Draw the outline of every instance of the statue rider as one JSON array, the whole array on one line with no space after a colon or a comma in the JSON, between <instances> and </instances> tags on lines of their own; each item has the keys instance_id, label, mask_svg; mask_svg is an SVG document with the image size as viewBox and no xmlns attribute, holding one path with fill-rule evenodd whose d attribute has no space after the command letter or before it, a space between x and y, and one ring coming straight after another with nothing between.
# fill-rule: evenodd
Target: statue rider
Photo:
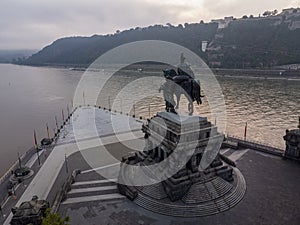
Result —
<instances>
[{"instance_id":1,"label":"statue rider","mask_svg":"<svg viewBox=\"0 0 300 225\"><path fill-rule=\"evenodd\" d=\"M174 69L164 70L164 77L166 78L166 82L159 88L159 93L162 89L166 105L166 111L171 112L177 114L174 108L178 108L180 99L180 95L183 94L187 97L188 101L188 107L189 115L192 115L194 110L193 102L196 101L198 105L202 104L201 96L202 98L201 92L200 81L196 79L194 74L190 66L185 62L185 58L182 52L180 58L180 63L177 68L177 73ZM175 93L177 100L177 105L175 102L174 97Z\"/></svg>"},{"instance_id":2,"label":"statue rider","mask_svg":"<svg viewBox=\"0 0 300 225\"><path fill-rule=\"evenodd\" d=\"M179 64L177 69L178 75L185 75L190 77L194 79L195 79L195 76L190 66L191 65L188 65L185 61L186 58L185 58L183 53L181 53L180 58L180 64Z\"/></svg>"}]
</instances>

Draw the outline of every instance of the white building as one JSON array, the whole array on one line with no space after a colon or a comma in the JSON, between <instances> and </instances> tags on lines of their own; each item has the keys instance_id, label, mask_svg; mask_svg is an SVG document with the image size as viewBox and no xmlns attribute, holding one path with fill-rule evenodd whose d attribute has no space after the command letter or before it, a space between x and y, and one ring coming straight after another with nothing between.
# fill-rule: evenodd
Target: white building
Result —
<instances>
[{"instance_id":1,"label":"white building","mask_svg":"<svg viewBox=\"0 0 300 225\"><path fill-rule=\"evenodd\" d=\"M234 17L232 16L228 17L224 17L224 19L215 19L211 20L211 23L218 23L218 29L222 29L226 28L229 24L230 22L234 20Z\"/></svg>"}]
</instances>

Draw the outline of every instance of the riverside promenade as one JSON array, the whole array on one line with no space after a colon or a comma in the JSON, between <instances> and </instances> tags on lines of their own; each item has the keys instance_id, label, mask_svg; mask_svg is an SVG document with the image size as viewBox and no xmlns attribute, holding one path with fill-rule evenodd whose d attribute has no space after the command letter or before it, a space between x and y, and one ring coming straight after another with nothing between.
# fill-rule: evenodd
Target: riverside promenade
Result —
<instances>
[{"instance_id":1,"label":"riverside promenade","mask_svg":"<svg viewBox=\"0 0 300 225\"><path fill-rule=\"evenodd\" d=\"M230 225L234 224L241 225L255 224L278 225L286 224L293 225L298 225L300 220L300 193L297 189L300 184L300 166L298 162L283 159L280 154L272 154L268 151L262 151L260 145L253 146L246 142L236 138L232 138L221 148L220 153L230 159L242 173L245 179L246 187L246 193L243 199L234 207L224 212L218 212L214 215L201 217L187 218L167 216L149 211L137 205L118 193L116 182L120 158L128 152L136 150L142 150L144 146L142 129L142 122L132 117L111 112L94 107L80 107L74 113L71 120L65 124L58 137L53 149L38 171L19 197L15 205L19 206L22 202L30 200L34 194L41 199L47 199L52 206L57 198L57 194L76 168L82 173L75 177L75 182L70 185L70 189L66 191L65 196L58 201L55 208L57 213L62 216L69 215L71 219L70 225L108 224L137 225L141 224L156 225L203 224ZM199 194L208 195L214 194L207 190L199 190ZM11 212L6 218L4 224L8 225L12 217ZM114 159L108 157L108 152ZM102 176L105 171L107 176Z\"/></svg>"},{"instance_id":2,"label":"riverside promenade","mask_svg":"<svg viewBox=\"0 0 300 225\"><path fill-rule=\"evenodd\" d=\"M103 145L117 142L121 139L123 141L139 138L143 136L142 132L140 131L141 123L135 119L124 115L116 114L93 107L81 107L75 111L72 118L69 123L66 124L60 133L56 144L53 150L21 196L15 206L19 206L22 202L31 200L32 196L36 195L41 199L48 199L48 195L54 187L54 184L58 177L61 170L65 164L68 157L77 152L79 152L78 143L80 143L80 150L84 152L84 148L88 149ZM113 133L115 132L111 124L112 119L117 123L122 124L125 118L130 120L130 131L126 126L118 128L119 135L117 136ZM90 132L89 127L93 125L94 122L96 125L98 136L94 136L94 133ZM80 140L75 140L74 133L74 126L80 133ZM5 220L4 225L8 225L12 217L12 213L10 213Z\"/></svg>"}]
</instances>

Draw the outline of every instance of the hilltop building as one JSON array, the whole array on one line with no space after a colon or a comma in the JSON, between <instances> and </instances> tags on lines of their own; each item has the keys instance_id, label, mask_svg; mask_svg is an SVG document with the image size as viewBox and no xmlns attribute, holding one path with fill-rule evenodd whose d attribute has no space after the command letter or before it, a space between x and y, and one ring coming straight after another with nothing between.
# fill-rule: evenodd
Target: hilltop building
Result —
<instances>
[{"instance_id":1,"label":"hilltop building","mask_svg":"<svg viewBox=\"0 0 300 225\"><path fill-rule=\"evenodd\" d=\"M218 29L225 29L223 28L229 27L227 26L231 23L230 22L234 20L234 17L232 16L228 17L224 17L224 19L215 19L211 20L211 23L218 23Z\"/></svg>"},{"instance_id":2,"label":"hilltop building","mask_svg":"<svg viewBox=\"0 0 300 225\"><path fill-rule=\"evenodd\" d=\"M287 15L296 13L300 13L300 8L289 8L287 9L283 9L281 15Z\"/></svg>"}]
</instances>

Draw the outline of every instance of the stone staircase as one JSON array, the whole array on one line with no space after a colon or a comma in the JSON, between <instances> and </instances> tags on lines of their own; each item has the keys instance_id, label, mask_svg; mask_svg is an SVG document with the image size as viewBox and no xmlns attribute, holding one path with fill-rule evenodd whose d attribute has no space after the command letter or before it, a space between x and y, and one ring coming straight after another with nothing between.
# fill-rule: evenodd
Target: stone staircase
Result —
<instances>
[{"instance_id":1,"label":"stone staircase","mask_svg":"<svg viewBox=\"0 0 300 225\"><path fill-rule=\"evenodd\" d=\"M67 195L67 199L61 204L74 204L83 202L87 202L104 201L116 199L123 199L124 197L125 196L119 194L117 189L116 180L109 180L104 179L100 180L95 180L79 181L72 184L71 189Z\"/></svg>"},{"instance_id":2,"label":"stone staircase","mask_svg":"<svg viewBox=\"0 0 300 225\"><path fill-rule=\"evenodd\" d=\"M226 181L219 177L216 177L209 182L200 182L193 185L188 192L183 198L183 202L190 204L201 203L209 201L212 199L216 199L221 197L223 196L233 188L232 184Z\"/></svg>"},{"instance_id":3,"label":"stone staircase","mask_svg":"<svg viewBox=\"0 0 300 225\"><path fill-rule=\"evenodd\" d=\"M164 190L163 187L162 183L157 183L152 185L146 186L142 186L136 187L138 190L148 196L158 200L162 199L167 198L167 195Z\"/></svg>"},{"instance_id":4,"label":"stone staircase","mask_svg":"<svg viewBox=\"0 0 300 225\"><path fill-rule=\"evenodd\" d=\"M245 193L246 189L246 183L243 176L238 169L234 169L236 176L236 182L234 186L220 178L217 178L207 183L203 186L200 185L201 189L196 192L192 190L189 191L184 198L186 202L185 204L180 201L175 202L159 201L145 194L140 192L138 197L133 201L138 205L144 208L153 212L171 216L184 217L189 217L206 216L216 214L220 212L225 211L231 208L237 204L241 201ZM195 190L199 188L199 184L195 184L192 188ZM196 197L196 202L191 200ZM201 196L198 194L205 195L205 197ZM222 190L223 187L226 190Z\"/></svg>"}]
</instances>

